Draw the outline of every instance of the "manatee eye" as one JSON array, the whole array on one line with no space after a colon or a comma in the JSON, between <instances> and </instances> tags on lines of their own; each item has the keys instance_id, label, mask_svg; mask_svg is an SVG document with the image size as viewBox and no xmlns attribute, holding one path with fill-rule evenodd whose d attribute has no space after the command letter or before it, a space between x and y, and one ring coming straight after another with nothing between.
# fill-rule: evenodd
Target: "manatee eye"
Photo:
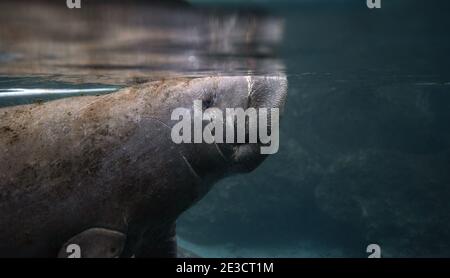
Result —
<instances>
[{"instance_id":1,"label":"manatee eye","mask_svg":"<svg viewBox=\"0 0 450 278\"><path fill-rule=\"evenodd\" d=\"M215 94L208 94L207 96L202 102L203 109L206 109L212 107L214 103L215 99Z\"/></svg>"}]
</instances>

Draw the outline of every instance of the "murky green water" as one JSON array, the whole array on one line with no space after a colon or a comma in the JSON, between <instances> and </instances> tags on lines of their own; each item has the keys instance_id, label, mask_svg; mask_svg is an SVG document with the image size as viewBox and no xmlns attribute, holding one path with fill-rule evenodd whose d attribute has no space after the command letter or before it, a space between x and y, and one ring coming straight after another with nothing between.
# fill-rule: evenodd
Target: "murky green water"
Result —
<instances>
[{"instance_id":1,"label":"murky green water","mask_svg":"<svg viewBox=\"0 0 450 278\"><path fill-rule=\"evenodd\" d=\"M447 30L449 9L441 1L434 6L423 1L384 1L382 10L370 11L356 0L336 5L320 4L299 5L295 7L275 9L286 21L286 30L280 52L287 69L290 84L286 113L282 123L281 151L250 175L231 178L218 184L209 195L183 217L178 226L181 238L197 243L191 249L207 256L244 257L367 257L366 246L372 243L380 245L384 257L418 257L449 256L450 236L448 222L449 206L447 200L450 195L449 155L450 139L450 78L448 50L450 43Z\"/></svg>"}]
</instances>

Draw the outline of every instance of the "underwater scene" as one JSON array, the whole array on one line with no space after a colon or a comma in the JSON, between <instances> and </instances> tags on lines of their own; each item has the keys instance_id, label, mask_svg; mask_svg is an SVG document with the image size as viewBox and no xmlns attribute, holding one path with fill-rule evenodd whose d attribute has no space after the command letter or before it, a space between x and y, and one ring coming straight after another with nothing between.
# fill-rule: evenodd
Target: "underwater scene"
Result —
<instances>
[{"instance_id":1,"label":"underwater scene","mask_svg":"<svg viewBox=\"0 0 450 278\"><path fill-rule=\"evenodd\" d=\"M89 257L164 257L168 256L214 258L367 258L375 248L380 256L388 258L450 257L450 64L450 3L446 1L384 0L380 8L368 8L366 0L230 1L109 1L81 0L81 7L67 7L65 1L7 1L0 4L0 257L57 257L73 243L82 245L81 253ZM259 137L252 143L214 144L178 144L170 141L174 126L172 110L180 106L195 111L194 99L202 99L203 110L212 107L270 108L279 110L279 143L269 155L255 153L276 141L277 125L269 123L270 143Z\"/></svg>"}]
</instances>

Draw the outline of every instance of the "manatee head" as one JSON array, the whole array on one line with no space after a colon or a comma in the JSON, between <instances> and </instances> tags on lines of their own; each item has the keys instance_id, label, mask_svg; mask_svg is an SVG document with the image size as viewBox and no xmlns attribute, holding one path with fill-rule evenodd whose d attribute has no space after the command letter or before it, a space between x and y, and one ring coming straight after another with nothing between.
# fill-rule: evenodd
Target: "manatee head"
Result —
<instances>
[{"instance_id":1,"label":"manatee head","mask_svg":"<svg viewBox=\"0 0 450 278\"><path fill-rule=\"evenodd\" d=\"M161 98L160 103L164 109L160 109L159 119L172 129L172 141L180 147L181 151L192 167L201 177L214 176L239 172L248 172L254 169L270 154L278 150L278 132L278 124L275 130L272 126L278 119L283 110L287 92L287 80L285 76L220 76L216 77L197 78L173 83L167 82L160 88L157 96ZM208 142L204 132L209 125L212 140ZM239 111L244 113L241 118L235 114L230 114L231 110L235 113ZM278 112L275 117L272 111L272 107ZM268 135L265 139L260 137L261 133ZM266 118L265 123L261 122L259 117ZM266 114L262 114L261 108L265 108ZM200 126L195 124L196 119L200 122ZM195 139L196 131L198 136L199 141ZM239 141L238 136L245 139ZM198 111L202 111L199 117ZM265 125L266 129L260 129ZM226 136L230 136L229 141Z\"/></svg>"}]
</instances>

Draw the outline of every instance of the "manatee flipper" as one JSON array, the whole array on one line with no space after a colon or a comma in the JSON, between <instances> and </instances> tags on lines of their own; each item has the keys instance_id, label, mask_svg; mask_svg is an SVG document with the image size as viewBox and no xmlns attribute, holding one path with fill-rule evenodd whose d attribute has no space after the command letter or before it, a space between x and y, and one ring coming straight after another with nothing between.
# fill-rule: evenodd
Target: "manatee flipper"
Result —
<instances>
[{"instance_id":1,"label":"manatee flipper","mask_svg":"<svg viewBox=\"0 0 450 278\"><path fill-rule=\"evenodd\" d=\"M176 227L175 223L169 225L159 229L154 230L150 230L145 233L138 246L134 255L137 258L172 258L177 257Z\"/></svg>"},{"instance_id":2,"label":"manatee flipper","mask_svg":"<svg viewBox=\"0 0 450 278\"><path fill-rule=\"evenodd\" d=\"M58 258L71 258L75 257L88 258L112 258L119 257L124 247L126 239L125 234L117 231L101 228L91 228L76 235L67 241L60 250L58 254Z\"/></svg>"}]
</instances>

